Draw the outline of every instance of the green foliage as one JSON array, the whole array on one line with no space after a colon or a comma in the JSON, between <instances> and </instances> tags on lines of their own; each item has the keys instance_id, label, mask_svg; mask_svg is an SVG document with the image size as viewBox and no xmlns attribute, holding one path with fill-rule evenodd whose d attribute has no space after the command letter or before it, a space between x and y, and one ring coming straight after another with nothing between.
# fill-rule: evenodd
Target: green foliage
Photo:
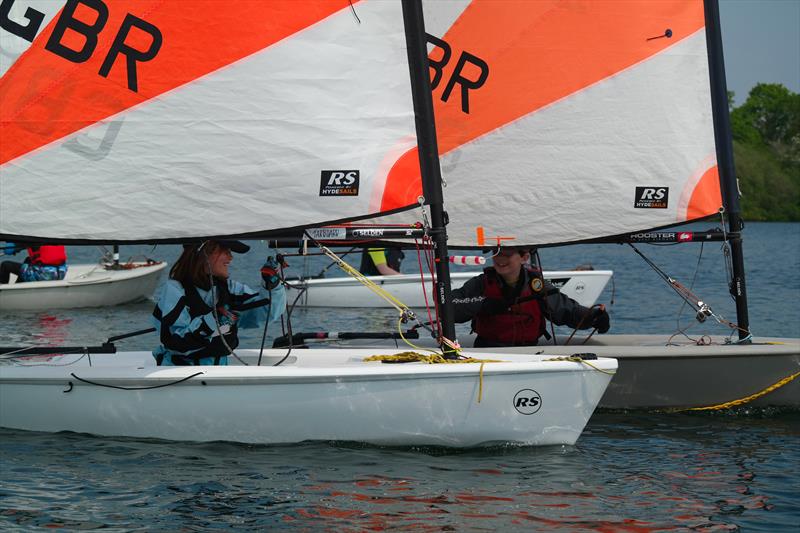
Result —
<instances>
[{"instance_id":1,"label":"green foliage","mask_svg":"<svg viewBox=\"0 0 800 533\"><path fill-rule=\"evenodd\" d=\"M730 112L732 134L734 141L734 158L742 197L741 201L742 215L747 220L800 221L800 95L792 92L780 84L758 84L753 88L744 104ZM729 106L732 106L732 94L729 94Z\"/></svg>"},{"instance_id":2,"label":"green foliage","mask_svg":"<svg viewBox=\"0 0 800 533\"><path fill-rule=\"evenodd\" d=\"M754 146L734 140L734 156L740 191L742 195L740 202L744 220L765 221L800 221L800 166L795 165L792 170L781 163L770 150L762 146Z\"/></svg>"}]
</instances>

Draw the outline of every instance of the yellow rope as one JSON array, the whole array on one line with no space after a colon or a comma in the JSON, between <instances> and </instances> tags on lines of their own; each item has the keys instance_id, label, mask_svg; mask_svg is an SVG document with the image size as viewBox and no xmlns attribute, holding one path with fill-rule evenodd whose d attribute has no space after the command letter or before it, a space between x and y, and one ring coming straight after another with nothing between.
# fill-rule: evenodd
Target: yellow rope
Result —
<instances>
[{"instance_id":1,"label":"yellow rope","mask_svg":"<svg viewBox=\"0 0 800 533\"><path fill-rule=\"evenodd\" d=\"M490 362L505 362L498 360L467 358L455 359L446 359L443 355L438 353L424 354L416 352L408 351L397 354L389 355L377 355L366 357L364 362L375 361L414 362L422 362L430 364L474 363L480 363L479 376L479 387L477 403L480 403L482 399L483 379L483 371L485 363Z\"/></svg>"},{"instance_id":2,"label":"yellow rope","mask_svg":"<svg viewBox=\"0 0 800 533\"><path fill-rule=\"evenodd\" d=\"M602 369L587 361L578 356L573 355L569 356L550 357L543 361L562 361L577 362L582 363L590 367L599 372L610 375L615 375L616 371L610 371Z\"/></svg>"},{"instance_id":3,"label":"yellow rope","mask_svg":"<svg viewBox=\"0 0 800 533\"><path fill-rule=\"evenodd\" d=\"M319 248L330 258L346 273L353 277L401 312L409 311L408 307L396 298L389 292L373 282L355 268L344 261L326 247L322 246Z\"/></svg>"},{"instance_id":4,"label":"yellow rope","mask_svg":"<svg viewBox=\"0 0 800 533\"><path fill-rule=\"evenodd\" d=\"M479 375L479 391L478 396L477 403L480 403L482 398L482 393L483 375L483 371L485 362L481 362L480 366Z\"/></svg>"},{"instance_id":5,"label":"yellow rope","mask_svg":"<svg viewBox=\"0 0 800 533\"><path fill-rule=\"evenodd\" d=\"M416 350L421 350L430 352L438 355L438 351L431 349L427 348L419 347L415 345L410 341L404 337L402 329L402 321L403 317L401 316L397 322L397 328L401 339L408 345L412 348ZM408 353L414 353L412 352L405 352Z\"/></svg>"},{"instance_id":6,"label":"yellow rope","mask_svg":"<svg viewBox=\"0 0 800 533\"><path fill-rule=\"evenodd\" d=\"M398 323L398 329L401 339L409 346L417 350L423 350L435 352L426 348L417 347L404 337L401 327L403 320L410 318L416 321L416 316L410 308L381 286L373 282L355 268L344 261L328 248L320 245L320 249L340 267L344 271L391 305L400 312ZM450 348L444 353L455 353L457 356L460 352L460 346L446 338L442 337L439 342Z\"/></svg>"},{"instance_id":7,"label":"yellow rope","mask_svg":"<svg viewBox=\"0 0 800 533\"><path fill-rule=\"evenodd\" d=\"M501 360L481 359L472 358L446 359L442 354L438 353L424 354L411 351L407 351L396 354L386 355L375 355L364 358L364 362L381 361L404 362L423 362L429 364L447 364L470 363L505 362Z\"/></svg>"},{"instance_id":8,"label":"yellow rope","mask_svg":"<svg viewBox=\"0 0 800 533\"><path fill-rule=\"evenodd\" d=\"M782 379L759 392L743 398L712 406L702 407L697 407L682 409L670 410L670 412L699 411L714 410L720 410L730 408L750 402L771 392L787 384L800 375L800 371L793 374Z\"/></svg>"}]
</instances>

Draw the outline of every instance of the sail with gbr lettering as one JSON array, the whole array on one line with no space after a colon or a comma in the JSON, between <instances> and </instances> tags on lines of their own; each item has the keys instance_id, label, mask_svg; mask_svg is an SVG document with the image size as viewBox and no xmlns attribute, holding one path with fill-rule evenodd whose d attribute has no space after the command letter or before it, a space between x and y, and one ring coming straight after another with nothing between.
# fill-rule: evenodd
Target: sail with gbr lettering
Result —
<instances>
[{"instance_id":1,"label":"sail with gbr lettering","mask_svg":"<svg viewBox=\"0 0 800 533\"><path fill-rule=\"evenodd\" d=\"M476 246L476 227L482 227L486 236L513 236L507 243L526 245L578 242L668 226L700 219L717 213L722 206L712 114L703 0L660 0L652 3L612 0L466 1L424 3L436 124L446 206L449 216L448 234L450 247ZM386 183L385 206L412 201L422 191L419 182L408 182L398 175ZM389 220L406 219L403 214Z\"/></svg>"},{"instance_id":2,"label":"sail with gbr lettering","mask_svg":"<svg viewBox=\"0 0 800 533\"><path fill-rule=\"evenodd\" d=\"M30 238L62 242L164 242L215 236L263 236L282 229L307 227L403 209L418 202L381 201L384 185L399 173L419 174L416 132L401 2L302 0L267 0L167 2L160 0L34 0L3 2L0 11L0 128L0 239Z\"/></svg>"}]
</instances>

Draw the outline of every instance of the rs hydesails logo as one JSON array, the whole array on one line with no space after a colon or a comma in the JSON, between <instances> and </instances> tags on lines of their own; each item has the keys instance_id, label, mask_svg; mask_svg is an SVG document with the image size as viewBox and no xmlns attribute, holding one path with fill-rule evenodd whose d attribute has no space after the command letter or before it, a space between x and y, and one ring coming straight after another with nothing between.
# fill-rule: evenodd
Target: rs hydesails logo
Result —
<instances>
[{"instance_id":1,"label":"rs hydesails logo","mask_svg":"<svg viewBox=\"0 0 800 533\"><path fill-rule=\"evenodd\" d=\"M321 170L321 180L319 196L357 196L359 190L360 170Z\"/></svg>"},{"instance_id":2,"label":"rs hydesails logo","mask_svg":"<svg viewBox=\"0 0 800 533\"><path fill-rule=\"evenodd\" d=\"M634 208L651 208L666 209L668 206L668 187L636 187L636 192Z\"/></svg>"}]
</instances>

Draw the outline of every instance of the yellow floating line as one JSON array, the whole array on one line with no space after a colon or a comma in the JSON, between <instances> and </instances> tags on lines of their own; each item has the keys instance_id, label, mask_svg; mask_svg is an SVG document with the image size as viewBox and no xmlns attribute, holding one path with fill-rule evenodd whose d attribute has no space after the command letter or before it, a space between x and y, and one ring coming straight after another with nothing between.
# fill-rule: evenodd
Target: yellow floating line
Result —
<instances>
[{"instance_id":1,"label":"yellow floating line","mask_svg":"<svg viewBox=\"0 0 800 533\"><path fill-rule=\"evenodd\" d=\"M745 404L761 397L787 384L800 375L800 371L795 373L780 380L774 384L769 386L761 391L743 398L712 406L688 408L682 409L670 410L670 412L700 411L721 410Z\"/></svg>"}]
</instances>

